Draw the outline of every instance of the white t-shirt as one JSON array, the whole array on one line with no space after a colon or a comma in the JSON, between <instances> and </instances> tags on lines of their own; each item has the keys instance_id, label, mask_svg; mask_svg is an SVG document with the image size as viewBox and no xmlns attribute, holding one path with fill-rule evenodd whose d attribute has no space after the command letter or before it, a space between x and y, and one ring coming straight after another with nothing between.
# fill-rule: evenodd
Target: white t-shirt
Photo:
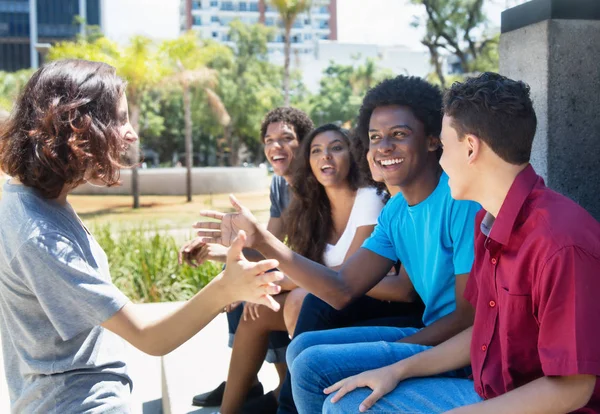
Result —
<instances>
[{"instance_id":1,"label":"white t-shirt","mask_svg":"<svg viewBox=\"0 0 600 414\"><path fill-rule=\"evenodd\" d=\"M356 233L358 227L376 224L379 215L384 205L382 196L378 195L376 189L371 187L358 189L352 210L346 227L341 237L335 245L327 244L323 256L324 264L328 267L334 267L342 264L350 247Z\"/></svg>"}]
</instances>

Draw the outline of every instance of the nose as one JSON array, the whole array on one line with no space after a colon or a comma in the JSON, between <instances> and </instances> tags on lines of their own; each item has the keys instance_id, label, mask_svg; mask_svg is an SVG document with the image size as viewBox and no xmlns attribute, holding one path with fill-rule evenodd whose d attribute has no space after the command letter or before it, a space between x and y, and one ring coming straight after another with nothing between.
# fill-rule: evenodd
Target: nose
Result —
<instances>
[{"instance_id":1,"label":"nose","mask_svg":"<svg viewBox=\"0 0 600 414\"><path fill-rule=\"evenodd\" d=\"M376 148L379 153L386 154L393 152L394 148L394 145L392 141L389 136L384 136L378 144L376 144Z\"/></svg>"},{"instance_id":2,"label":"nose","mask_svg":"<svg viewBox=\"0 0 600 414\"><path fill-rule=\"evenodd\" d=\"M126 140L130 142L132 144L139 140L139 137L136 131L131 127L129 132L126 136Z\"/></svg>"},{"instance_id":3,"label":"nose","mask_svg":"<svg viewBox=\"0 0 600 414\"><path fill-rule=\"evenodd\" d=\"M331 153L329 149L325 149L323 153L323 159L328 160L332 159L332 157Z\"/></svg>"}]
</instances>

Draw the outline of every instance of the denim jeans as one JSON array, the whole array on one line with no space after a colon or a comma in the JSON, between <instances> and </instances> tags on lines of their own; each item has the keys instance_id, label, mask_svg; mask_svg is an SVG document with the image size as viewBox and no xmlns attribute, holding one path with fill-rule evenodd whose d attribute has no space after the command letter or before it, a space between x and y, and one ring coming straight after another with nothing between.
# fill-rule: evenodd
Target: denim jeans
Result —
<instances>
[{"instance_id":1,"label":"denim jeans","mask_svg":"<svg viewBox=\"0 0 600 414\"><path fill-rule=\"evenodd\" d=\"M416 414L435 414L442 413L455 408L477 403L482 401L481 397L475 392L473 382L469 379L444 377L421 378L409 379L402 382L391 392L380 399L366 413L375 413ZM332 395L328 397L323 407L322 414L343 414L358 413L360 404L371 394L372 390L368 388L359 388L349 393L336 403L331 403Z\"/></svg>"},{"instance_id":2,"label":"denim jeans","mask_svg":"<svg viewBox=\"0 0 600 414\"><path fill-rule=\"evenodd\" d=\"M405 337L412 335L419 330L415 328L371 327L353 327L324 331L304 333L294 339L288 348L286 359L291 373L293 397L299 413L322 413L327 396L322 392L325 388L345 378L373 369L384 367L431 348L427 346L395 342ZM467 374L463 370L447 374L452 377L463 377ZM357 403L351 410L359 412ZM329 404L333 409L337 409L337 404ZM353 398L348 399L355 402Z\"/></svg>"},{"instance_id":3,"label":"denim jeans","mask_svg":"<svg viewBox=\"0 0 600 414\"><path fill-rule=\"evenodd\" d=\"M355 301L342 310L337 310L312 294L308 294L303 303L298 319L294 335L297 336L305 332L318 331L337 328L361 325L368 326L422 327L422 318L424 306L420 300L414 303L391 302L383 301L364 296ZM288 372L280 390L278 414L294 414L298 412L296 408L292 394L291 377L289 371L290 365L288 365Z\"/></svg>"}]
</instances>

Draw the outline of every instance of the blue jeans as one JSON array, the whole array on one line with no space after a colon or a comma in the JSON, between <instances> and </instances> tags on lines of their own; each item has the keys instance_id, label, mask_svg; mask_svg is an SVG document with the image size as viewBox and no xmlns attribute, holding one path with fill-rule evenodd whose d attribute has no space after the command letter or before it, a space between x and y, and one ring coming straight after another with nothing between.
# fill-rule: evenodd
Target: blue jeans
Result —
<instances>
[{"instance_id":1,"label":"blue jeans","mask_svg":"<svg viewBox=\"0 0 600 414\"><path fill-rule=\"evenodd\" d=\"M298 336L305 332L318 331L353 326L384 326L407 327L422 327L422 318L424 306L420 300L415 303L389 302L378 300L365 296L359 298L342 310L337 310L312 294L308 294L303 303L298 319L294 334ZM294 414L298 413L292 394L291 378L288 364L288 371L280 390L278 414Z\"/></svg>"},{"instance_id":2,"label":"blue jeans","mask_svg":"<svg viewBox=\"0 0 600 414\"><path fill-rule=\"evenodd\" d=\"M402 382L391 392L380 399L366 413L375 413L418 414L435 414L442 413L455 408L477 403L482 401L481 397L475 392L473 381L468 379L444 377L421 378L409 379ZM322 414L341 414L358 413L360 404L371 394L372 390L368 388L360 388L349 393L336 403L331 403L332 395L328 397L323 407Z\"/></svg>"},{"instance_id":3,"label":"blue jeans","mask_svg":"<svg viewBox=\"0 0 600 414\"><path fill-rule=\"evenodd\" d=\"M415 328L373 327L352 327L325 331L307 332L294 339L289 346L286 357L292 378L293 397L299 413L320 413L324 408L324 404L327 396L323 393L324 389L340 380L365 371L386 366L431 348L420 345L399 343L395 342L419 331ZM465 376L465 370L449 374L454 377ZM358 404L352 409L358 411Z\"/></svg>"}]
</instances>

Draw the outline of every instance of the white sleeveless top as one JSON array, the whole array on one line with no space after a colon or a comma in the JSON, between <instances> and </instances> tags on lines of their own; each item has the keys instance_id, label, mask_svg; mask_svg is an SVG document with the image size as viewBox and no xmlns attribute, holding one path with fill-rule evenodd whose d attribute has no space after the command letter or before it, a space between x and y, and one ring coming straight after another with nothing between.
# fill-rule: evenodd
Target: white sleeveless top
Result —
<instances>
[{"instance_id":1,"label":"white sleeveless top","mask_svg":"<svg viewBox=\"0 0 600 414\"><path fill-rule=\"evenodd\" d=\"M343 234L335 245L327 244L323 256L324 264L328 267L334 267L342 264L350 247L356 233L358 227L376 224L379 215L384 205L383 200L383 196L378 195L376 189L372 187L358 189L349 219Z\"/></svg>"}]
</instances>

